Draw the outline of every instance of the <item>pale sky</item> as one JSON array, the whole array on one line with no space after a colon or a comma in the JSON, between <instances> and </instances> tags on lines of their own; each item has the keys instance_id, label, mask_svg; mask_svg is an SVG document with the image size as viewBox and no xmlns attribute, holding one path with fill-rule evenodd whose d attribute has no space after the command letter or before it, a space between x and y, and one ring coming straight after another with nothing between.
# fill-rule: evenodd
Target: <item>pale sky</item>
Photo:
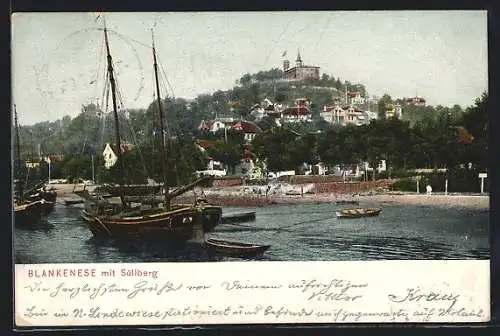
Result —
<instances>
[{"instance_id":1,"label":"pale sky","mask_svg":"<svg viewBox=\"0 0 500 336\"><path fill-rule=\"evenodd\" d=\"M194 98L199 94L230 89L243 74L282 66L282 55L284 50L293 65L299 49L305 64L319 66L320 71L351 82L364 84L370 95L390 94L394 98L422 95L430 105L454 105L469 106L488 88L487 31L487 11L335 11L331 12L254 12L106 13L105 17L110 33L110 45L124 106L128 108L146 108L153 99L154 85L151 48L151 28L154 28L155 42L160 63L173 90L168 94L184 98ZM12 17L12 68L13 102L16 106L21 124L32 124L39 121L56 120L65 115L77 116L82 105L103 96L105 55L102 51L102 18L96 19L95 13L18 13Z\"/></svg>"}]
</instances>

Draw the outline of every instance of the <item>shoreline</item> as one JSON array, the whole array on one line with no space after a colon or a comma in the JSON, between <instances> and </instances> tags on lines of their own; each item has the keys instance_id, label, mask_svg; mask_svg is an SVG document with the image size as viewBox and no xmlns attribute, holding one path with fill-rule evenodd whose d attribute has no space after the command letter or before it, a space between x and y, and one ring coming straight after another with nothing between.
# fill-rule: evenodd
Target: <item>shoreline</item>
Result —
<instances>
[{"instance_id":1,"label":"shoreline","mask_svg":"<svg viewBox=\"0 0 500 336\"><path fill-rule=\"evenodd\" d=\"M321 193L298 195L266 195L244 194L236 192L232 187L215 190L206 189L205 192L207 201L213 205L226 206L269 206L287 204L305 204L334 203L340 200L354 200L360 202L360 208L364 203L369 204L391 204L406 205L429 206L456 206L476 210L489 210L490 206L490 199L489 194L482 195L476 194L434 194L430 196L425 194L407 193L393 193L387 192L365 195L360 195L325 193ZM52 185L60 198L68 198L79 197L73 193L74 185L67 184ZM192 194L175 197L175 201L179 203L186 202L190 203L194 200ZM84 186L79 185L75 188L80 191ZM93 190L96 186L88 186L89 191ZM348 205L345 207L354 207Z\"/></svg>"}]
</instances>

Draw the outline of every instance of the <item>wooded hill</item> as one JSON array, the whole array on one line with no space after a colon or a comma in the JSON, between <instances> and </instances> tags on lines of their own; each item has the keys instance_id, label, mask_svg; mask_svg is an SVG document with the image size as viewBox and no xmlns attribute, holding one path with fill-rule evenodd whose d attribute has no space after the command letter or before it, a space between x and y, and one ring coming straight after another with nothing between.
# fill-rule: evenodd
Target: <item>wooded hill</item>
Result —
<instances>
[{"instance_id":1,"label":"wooded hill","mask_svg":"<svg viewBox=\"0 0 500 336\"><path fill-rule=\"evenodd\" d=\"M216 117L230 117L252 120L251 107L267 98L274 102L293 105L295 99L307 96L312 100L311 110L314 123L292 126L301 132L311 132L328 129L328 124L319 117L324 104L332 104L336 98L343 98L345 91L357 91L367 98L368 93L363 84L355 84L323 73L320 80L292 84L280 81L283 72L277 68L266 71L243 75L232 89L225 91L218 90L212 94L204 94L191 101L180 98L166 97L164 103L169 136L197 136L197 128L202 120L210 120ZM21 154L24 159L37 157L39 148L44 153L68 155L101 154L106 142L114 142L114 132L112 111L105 113L97 106L92 103L81 107L80 113L74 118L67 116L55 122L40 122L30 126L20 126L20 134ZM124 111L120 113L121 130L124 141L138 145L143 145L152 141L153 132L157 129L157 105L153 101L147 108ZM426 119L436 119L443 114L451 113L452 120L460 117L463 111L457 104L452 108L437 106L416 107L407 105L400 101L395 101L387 94L382 97L376 106L368 104L359 107L376 112L382 111L386 104L399 103L403 104L403 119L413 125L417 122ZM260 126L265 129L272 127L264 120Z\"/></svg>"}]
</instances>

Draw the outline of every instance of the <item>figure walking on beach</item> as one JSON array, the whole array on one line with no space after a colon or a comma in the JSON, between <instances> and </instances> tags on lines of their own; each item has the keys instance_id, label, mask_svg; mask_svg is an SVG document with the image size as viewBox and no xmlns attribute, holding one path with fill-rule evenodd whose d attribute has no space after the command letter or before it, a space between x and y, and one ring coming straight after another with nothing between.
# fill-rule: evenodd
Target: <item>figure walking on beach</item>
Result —
<instances>
[{"instance_id":1,"label":"figure walking on beach","mask_svg":"<svg viewBox=\"0 0 500 336\"><path fill-rule=\"evenodd\" d=\"M427 185L426 189L428 197L429 196L433 195L432 194L432 187L429 185Z\"/></svg>"}]
</instances>

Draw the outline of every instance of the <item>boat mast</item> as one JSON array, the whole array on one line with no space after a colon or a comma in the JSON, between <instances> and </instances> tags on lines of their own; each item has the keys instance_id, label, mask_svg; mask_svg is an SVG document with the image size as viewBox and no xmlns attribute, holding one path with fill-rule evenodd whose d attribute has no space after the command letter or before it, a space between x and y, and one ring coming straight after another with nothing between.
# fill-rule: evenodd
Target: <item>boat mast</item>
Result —
<instances>
[{"instance_id":1,"label":"boat mast","mask_svg":"<svg viewBox=\"0 0 500 336\"><path fill-rule=\"evenodd\" d=\"M159 113L161 142L160 151L160 159L162 163L162 174L164 187L165 191L164 200L164 207L167 211L170 210L170 200L168 183L167 178L166 155L164 129L163 112L160 93L158 75L158 67L157 63L156 52L154 42L154 35L152 30L152 47L154 67L155 81L157 94L157 98Z\"/></svg>"},{"instance_id":2,"label":"boat mast","mask_svg":"<svg viewBox=\"0 0 500 336\"><path fill-rule=\"evenodd\" d=\"M22 203L24 197L23 196L24 191L23 190L23 184L21 180L22 176L22 169L20 151L20 144L18 126L18 120L16 106L14 103L13 108L14 116L16 144L17 167L17 172L16 176L19 190L19 199Z\"/></svg>"},{"instance_id":3,"label":"boat mast","mask_svg":"<svg viewBox=\"0 0 500 336\"><path fill-rule=\"evenodd\" d=\"M122 158L122 154L120 137L119 124L116 97L116 85L113 73L112 57L111 57L109 45L108 41L107 28L104 22L104 28L105 42L107 54L108 71L111 87L113 108L115 124L115 132L117 149L117 153L116 153L119 164L119 175L120 195L120 199L123 207L125 208L126 204L124 196L123 178L124 174L124 164Z\"/></svg>"}]
</instances>

